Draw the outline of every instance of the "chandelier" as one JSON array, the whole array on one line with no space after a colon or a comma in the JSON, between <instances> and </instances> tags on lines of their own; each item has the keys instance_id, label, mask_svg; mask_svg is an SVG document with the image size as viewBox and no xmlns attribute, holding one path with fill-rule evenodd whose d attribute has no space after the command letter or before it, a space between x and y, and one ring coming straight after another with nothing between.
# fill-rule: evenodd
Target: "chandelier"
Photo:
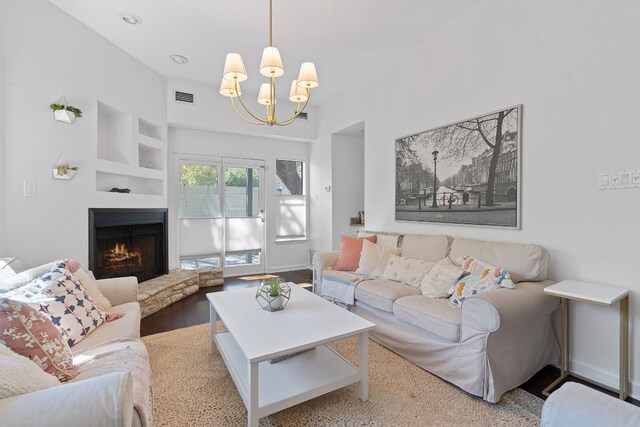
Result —
<instances>
[{"instance_id":1,"label":"chandelier","mask_svg":"<svg viewBox=\"0 0 640 427\"><path fill-rule=\"evenodd\" d=\"M318 80L315 65L311 62L304 62L301 66L298 78L292 82L289 96L289 100L297 104L297 108L293 116L281 121L276 120L276 78L284 75L284 68L279 51L272 43L272 0L269 0L269 46L264 49L260 65L260 73L264 76L269 78L269 82L261 84L258 96L257 102L266 107L266 118L260 118L249 110L242 99L241 94L240 82L246 81L248 77L241 55L237 53L228 53L226 58L222 83L219 90L220 94L230 99L231 105L236 114L246 122L257 125L284 126L291 124L305 110L310 98L310 89L318 87ZM239 110L233 99L238 99L242 107L251 118L245 117Z\"/></svg>"}]
</instances>

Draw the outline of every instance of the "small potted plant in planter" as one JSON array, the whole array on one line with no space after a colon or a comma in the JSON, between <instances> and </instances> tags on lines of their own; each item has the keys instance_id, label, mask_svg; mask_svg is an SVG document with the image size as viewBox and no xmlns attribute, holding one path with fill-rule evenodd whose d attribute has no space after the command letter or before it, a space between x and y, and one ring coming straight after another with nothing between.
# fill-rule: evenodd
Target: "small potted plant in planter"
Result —
<instances>
[{"instance_id":1,"label":"small potted plant in planter","mask_svg":"<svg viewBox=\"0 0 640 427\"><path fill-rule=\"evenodd\" d=\"M67 104L64 98L57 103L52 103L50 106L53 112L54 118L56 120L64 123L71 124L78 118L82 118L82 111L78 108Z\"/></svg>"},{"instance_id":2,"label":"small potted plant in planter","mask_svg":"<svg viewBox=\"0 0 640 427\"><path fill-rule=\"evenodd\" d=\"M55 164L53 165L52 170L53 178L61 180L70 180L74 177L78 170L78 167L74 166L70 166L68 161L64 153L59 156L59 157Z\"/></svg>"},{"instance_id":3,"label":"small potted plant in planter","mask_svg":"<svg viewBox=\"0 0 640 427\"><path fill-rule=\"evenodd\" d=\"M274 278L270 278L263 280L256 294L256 299L261 307L265 310L272 312L275 311L279 311L284 309L289 300L291 290L288 284L280 278L276 277Z\"/></svg>"}]
</instances>

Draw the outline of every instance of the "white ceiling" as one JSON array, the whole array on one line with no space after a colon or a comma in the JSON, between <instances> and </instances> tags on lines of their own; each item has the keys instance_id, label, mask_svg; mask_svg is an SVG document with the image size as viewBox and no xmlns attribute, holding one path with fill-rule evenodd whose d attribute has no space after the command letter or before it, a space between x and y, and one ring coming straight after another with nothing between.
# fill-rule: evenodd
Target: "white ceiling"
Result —
<instances>
[{"instance_id":1,"label":"white ceiling","mask_svg":"<svg viewBox=\"0 0 640 427\"><path fill-rule=\"evenodd\" d=\"M249 79L243 86L244 91L257 93L259 84L267 80L258 71L262 50L268 43L268 0L51 0L50 1L162 75L216 84L220 83L226 52L238 52L243 56ZM274 0L274 46L279 47L285 67L285 75L278 80L280 96L287 96L291 80L297 77L301 62L308 61L316 63L321 86L313 91L313 103L318 104L334 95L343 88L360 80L371 68L391 65L400 53L482 0ZM143 23L135 26L124 23L120 18L121 12L130 12L141 16ZM190 59L188 64L178 65L168 59L170 54L180 54Z\"/></svg>"}]
</instances>

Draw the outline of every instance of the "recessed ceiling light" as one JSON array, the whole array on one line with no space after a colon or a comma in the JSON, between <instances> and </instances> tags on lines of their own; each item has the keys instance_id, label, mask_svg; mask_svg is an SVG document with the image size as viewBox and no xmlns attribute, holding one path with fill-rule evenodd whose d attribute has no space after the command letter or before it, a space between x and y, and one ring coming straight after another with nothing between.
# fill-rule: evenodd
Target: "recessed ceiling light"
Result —
<instances>
[{"instance_id":1,"label":"recessed ceiling light","mask_svg":"<svg viewBox=\"0 0 640 427\"><path fill-rule=\"evenodd\" d=\"M188 63L188 59L185 57L181 55L175 54L171 55L168 57L174 62L181 65L184 64Z\"/></svg>"},{"instance_id":2,"label":"recessed ceiling light","mask_svg":"<svg viewBox=\"0 0 640 427\"><path fill-rule=\"evenodd\" d=\"M132 25L138 25L142 23L142 20L138 15L131 13L124 12L126 13L121 13L120 18L125 22Z\"/></svg>"}]
</instances>

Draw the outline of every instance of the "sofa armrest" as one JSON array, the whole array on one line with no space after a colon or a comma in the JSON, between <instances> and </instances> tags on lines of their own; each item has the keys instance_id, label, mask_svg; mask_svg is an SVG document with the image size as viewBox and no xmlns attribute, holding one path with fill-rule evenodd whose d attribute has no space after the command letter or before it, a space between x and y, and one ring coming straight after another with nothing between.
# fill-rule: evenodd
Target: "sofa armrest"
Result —
<instances>
[{"instance_id":1,"label":"sofa armrest","mask_svg":"<svg viewBox=\"0 0 640 427\"><path fill-rule=\"evenodd\" d=\"M516 289L500 289L480 294L464 301L461 310L461 325L462 341L478 333L488 333L500 330L508 330L525 324L551 314L559 305L559 299L544 294L544 287L554 284L550 280L539 282L519 282Z\"/></svg>"},{"instance_id":2,"label":"sofa armrest","mask_svg":"<svg viewBox=\"0 0 640 427\"><path fill-rule=\"evenodd\" d=\"M68 383L42 390L0 400L0 424L15 427L24 427L49 425L53 426L82 427L91 425L100 426L131 427L134 413L133 400L133 381L130 372L115 372L81 381Z\"/></svg>"},{"instance_id":3,"label":"sofa armrest","mask_svg":"<svg viewBox=\"0 0 640 427\"><path fill-rule=\"evenodd\" d=\"M325 268L334 267L337 262L339 251L333 252L318 252L314 254L312 259L314 290L318 293L320 289L322 272Z\"/></svg>"},{"instance_id":4,"label":"sofa armrest","mask_svg":"<svg viewBox=\"0 0 640 427\"><path fill-rule=\"evenodd\" d=\"M114 306L131 302L137 302L138 285L137 278L133 276L125 277L106 279L97 280L98 286L100 290L103 294Z\"/></svg>"},{"instance_id":5,"label":"sofa armrest","mask_svg":"<svg viewBox=\"0 0 640 427\"><path fill-rule=\"evenodd\" d=\"M543 406L541 423L541 427L553 427L576 426L586 427L607 426L640 426L640 408L616 398L574 382L567 382L550 395Z\"/></svg>"}]
</instances>

